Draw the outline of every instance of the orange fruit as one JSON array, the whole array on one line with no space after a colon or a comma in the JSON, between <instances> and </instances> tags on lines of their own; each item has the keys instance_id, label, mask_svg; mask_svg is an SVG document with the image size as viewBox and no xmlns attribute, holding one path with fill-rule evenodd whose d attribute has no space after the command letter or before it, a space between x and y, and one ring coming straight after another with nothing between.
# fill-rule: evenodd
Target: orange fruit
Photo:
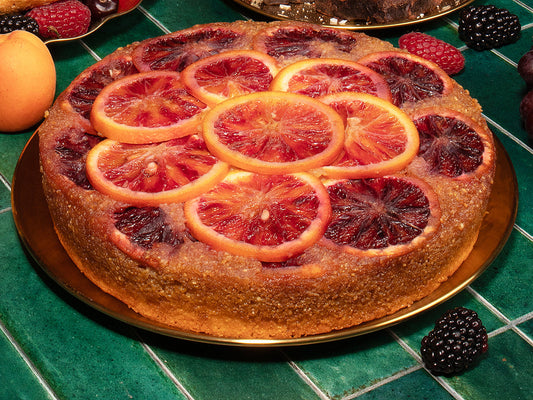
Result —
<instances>
[{"instance_id":1,"label":"orange fruit","mask_svg":"<svg viewBox=\"0 0 533 400\"><path fill-rule=\"evenodd\" d=\"M429 185L418 179L405 177L388 176L380 178L330 181L325 184L330 197L332 212L331 220L321 244L339 249L349 253L365 257L374 256L389 256L405 254L421 246L435 234L440 225L440 208L437 197Z\"/></svg>"},{"instance_id":2,"label":"orange fruit","mask_svg":"<svg viewBox=\"0 0 533 400\"><path fill-rule=\"evenodd\" d=\"M203 135L209 150L220 159L242 169L265 174L276 174L288 172L301 172L327 164L336 158L343 145L344 129L341 117L330 107L313 98L296 94L280 92L258 92L227 100L219 104L207 113L203 125Z\"/></svg>"},{"instance_id":3,"label":"orange fruit","mask_svg":"<svg viewBox=\"0 0 533 400\"><path fill-rule=\"evenodd\" d=\"M263 52L273 57L283 64L287 64L301 59L318 58L349 58L351 54L360 44L356 33L347 31L304 22L287 21L281 24L268 26L260 31L254 36L253 45L253 49Z\"/></svg>"},{"instance_id":4,"label":"orange fruit","mask_svg":"<svg viewBox=\"0 0 533 400\"><path fill-rule=\"evenodd\" d=\"M372 53L358 60L358 62L368 67L383 76L389 85L392 95L394 104L400 107L403 103L410 102L416 102L430 97L447 95L452 89L453 85L453 81L437 64L418 56L405 52L395 51L380 52Z\"/></svg>"},{"instance_id":5,"label":"orange fruit","mask_svg":"<svg viewBox=\"0 0 533 400\"><path fill-rule=\"evenodd\" d=\"M241 171L233 171L221 182L208 192L185 203L185 214L187 226L196 238L218 250L225 251L232 254L255 258L261 261L272 262L284 261L302 252L321 238L329 221L331 213L328 195L323 185L318 179L307 173L300 173L281 175L264 175Z\"/></svg>"},{"instance_id":6,"label":"orange fruit","mask_svg":"<svg viewBox=\"0 0 533 400\"><path fill-rule=\"evenodd\" d=\"M93 126L100 135L120 142L138 144L160 142L188 135L196 132L200 123L200 116L206 109L206 105L189 93L180 80L179 73L172 71L154 71L129 75L111 83L102 90L95 99L91 110L90 119Z\"/></svg>"},{"instance_id":7,"label":"orange fruit","mask_svg":"<svg viewBox=\"0 0 533 400\"><path fill-rule=\"evenodd\" d=\"M233 50L202 59L190 65L182 71L181 78L187 88L199 99L208 105L213 106L220 102L229 98L250 93L268 90L271 83L278 70L276 60L262 53L250 50Z\"/></svg>"},{"instance_id":8,"label":"orange fruit","mask_svg":"<svg viewBox=\"0 0 533 400\"><path fill-rule=\"evenodd\" d=\"M111 54L104 58L101 62L94 64L82 72L69 86L66 90L66 99L62 106L68 110L72 110L77 114L79 123L86 129L88 133L95 134L96 132L90 122L90 113L95 99L102 89L111 83L124 77L138 72L133 63L130 56L119 51Z\"/></svg>"},{"instance_id":9,"label":"orange fruit","mask_svg":"<svg viewBox=\"0 0 533 400\"><path fill-rule=\"evenodd\" d=\"M208 152L202 139L194 135L165 142L150 144L129 144L121 143L108 139L104 140L91 149L87 156L86 166L88 178L93 186L98 190L117 200L136 205L157 205L162 203L181 202L196 196L212 187L225 176L229 169L226 163L219 161Z\"/></svg>"},{"instance_id":10,"label":"orange fruit","mask_svg":"<svg viewBox=\"0 0 533 400\"><path fill-rule=\"evenodd\" d=\"M271 90L278 90L307 95L315 98L332 93L348 91L353 92L362 92L371 94L392 101L390 90L384 78L374 71L356 62L336 59L307 59L292 64L280 70L271 85Z\"/></svg>"},{"instance_id":11,"label":"orange fruit","mask_svg":"<svg viewBox=\"0 0 533 400\"><path fill-rule=\"evenodd\" d=\"M28 32L20 30L0 35L0 86L0 132L14 132L28 129L43 119L46 111L51 105L54 99L56 87L56 73L53 59L45 44L36 36Z\"/></svg>"},{"instance_id":12,"label":"orange fruit","mask_svg":"<svg viewBox=\"0 0 533 400\"><path fill-rule=\"evenodd\" d=\"M410 163L417 153L419 145L419 141L417 129L407 114L391 103L380 98L364 93L341 92L322 97L321 101L330 106L342 116L345 122L345 131L344 148L340 155L332 164L321 168L319 172L332 178L364 178L380 176L401 170Z\"/></svg>"},{"instance_id":13,"label":"orange fruit","mask_svg":"<svg viewBox=\"0 0 533 400\"><path fill-rule=\"evenodd\" d=\"M154 70L170 70L180 72L195 61L221 52L245 47L249 41L249 35L243 26L232 26L226 23L212 23L197 26L142 41L132 53L133 61L138 70L144 72Z\"/></svg>"},{"instance_id":14,"label":"orange fruit","mask_svg":"<svg viewBox=\"0 0 533 400\"><path fill-rule=\"evenodd\" d=\"M494 154L490 133L469 117L459 112L441 107L429 107L417 111L412 117L420 137L420 147L418 155L426 160L431 172L454 178L461 177L466 177L473 173L480 173L491 165Z\"/></svg>"}]
</instances>

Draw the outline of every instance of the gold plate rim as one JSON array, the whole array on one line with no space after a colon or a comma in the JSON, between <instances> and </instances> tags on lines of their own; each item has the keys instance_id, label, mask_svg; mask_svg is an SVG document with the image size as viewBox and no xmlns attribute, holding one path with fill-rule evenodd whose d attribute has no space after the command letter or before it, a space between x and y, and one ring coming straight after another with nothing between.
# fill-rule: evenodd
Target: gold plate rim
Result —
<instances>
[{"instance_id":1,"label":"gold plate rim","mask_svg":"<svg viewBox=\"0 0 533 400\"><path fill-rule=\"evenodd\" d=\"M39 165L38 133L35 133L28 141L20 156L15 169L12 184L12 207L15 226L23 244L33 259L44 272L63 288L83 302L109 316L136 327L152 332L175 338L204 343L235 346L266 347L292 346L313 344L349 338L377 331L404 321L443 302L456 294L472 282L486 269L499 253L505 244L512 230L516 216L518 201L518 187L516 175L508 154L499 140L495 138L497 158L496 173L487 215L483 223L477 242L469 256L457 271L431 294L410 306L390 315L349 328L328 333L289 339L246 339L218 337L180 330L148 319L134 312L119 300L104 292L85 277L70 259L56 236L43 193Z\"/></svg>"},{"instance_id":2,"label":"gold plate rim","mask_svg":"<svg viewBox=\"0 0 533 400\"><path fill-rule=\"evenodd\" d=\"M43 40L45 44L57 43L74 41L75 40L84 38L90 35L99 29L103 25L110 20L124 15L129 13L138 8L142 1L143 0L139 0L139 2L132 8L128 10L123 11L119 13L113 13L90 25L88 31L81 35L73 37L65 38L55 38Z\"/></svg>"},{"instance_id":3,"label":"gold plate rim","mask_svg":"<svg viewBox=\"0 0 533 400\"><path fill-rule=\"evenodd\" d=\"M475 0L461 0L455 1L450 5L431 14L420 16L419 18L411 20L401 20L388 23L374 23L362 24L348 21L344 24L334 24L321 22L322 15L310 8L304 11L298 10L294 15L285 15L274 12L270 10L265 10L259 6L264 4L254 5L249 3L244 0L231 0L235 3L247 9L264 17L282 21L292 21L316 23L331 28L336 28L350 30L370 30L402 27L429 21L442 17L458 10L472 3ZM280 13L285 12L280 7L279 9ZM275 5L272 9L277 11ZM330 17L323 17L327 19Z\"/></svg>"}]
</instances>

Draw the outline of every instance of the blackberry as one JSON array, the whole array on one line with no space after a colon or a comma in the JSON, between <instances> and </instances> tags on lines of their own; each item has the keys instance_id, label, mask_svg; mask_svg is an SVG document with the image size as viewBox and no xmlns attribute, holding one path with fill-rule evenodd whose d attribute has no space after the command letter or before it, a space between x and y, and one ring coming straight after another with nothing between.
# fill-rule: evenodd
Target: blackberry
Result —
<instances>
[{"instance_id":1,"label":"blackberry","mask_svg":"<svg viewBox=\"0 0 533 400\"><path fill-rule=\"evenodd\" d=\"M0 15L0 34L4 34L9 33L15 30L24 30L32 33L37 35L39 31L39 28L36 20L30 17L23 15L17 14L12 15Z\"/></svg>"},{"instance_id":2,"label":"blackberry","mask_svg":"<svg viewBox=\"0 0 533 400\"><path fill-rule=\"evenodd\" d=\"M428 369L435 374L450 375L461 372L466 369L483 353L488 349L488 337L485 329L476 312L463 307L459 307L448 311L437 321L433 330L421 340L421 351L422 359Z\"/></svg>"},{"instance_id":3,"label":"blackberry","mask_svg":"<svg viewBox=\"0 0 533 400\"><path fill-rule=\"evenodd\" d=\"M464 9L460 14L458 31L460 39L464 41L467 46L478 51L500 47L504 45L516 42L520 36L521 30L521 26L518 17L505 9L500 9L491 4L484 6L471 6Z\"/></svg>"}]
</instances>

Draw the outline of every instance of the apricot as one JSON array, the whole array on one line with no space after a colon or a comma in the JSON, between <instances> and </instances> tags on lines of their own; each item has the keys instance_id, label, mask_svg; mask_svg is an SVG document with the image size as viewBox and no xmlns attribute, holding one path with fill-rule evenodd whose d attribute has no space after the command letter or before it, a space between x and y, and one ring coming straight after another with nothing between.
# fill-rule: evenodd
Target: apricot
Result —
<instances>
[{"instance_id":1,"label":"apricot","mask_svg":"<svg viewBox=\"0 0 533 400\"><path fill-rule=\"evenodd\" d=\"M36 36L26 31L19 30L0 35L0 132L14 132L28 129L42 120L46 111L51 105L55 97L56 83L56 73L53 59L46 45Z\"/></svg>"}]
</instances>

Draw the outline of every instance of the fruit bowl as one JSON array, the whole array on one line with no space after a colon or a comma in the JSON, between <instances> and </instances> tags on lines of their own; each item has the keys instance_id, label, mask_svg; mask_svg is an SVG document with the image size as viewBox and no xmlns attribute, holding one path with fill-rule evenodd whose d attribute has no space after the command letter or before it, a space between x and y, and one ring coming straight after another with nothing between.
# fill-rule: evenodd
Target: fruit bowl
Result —
<instances>
[{"instance_id":1,"label":"fruit bowl","mask_svg":"<svg viewBox=\"0 0 533 400\"><path fill-rule=\"evenodd\" d=\"M285 0L280 3L266 0L232 0L236 3L254 13L277 20L289 20L313 23L330 27L352 30L361 30L378 29L400 27L429 21L441 17L458 10L473 2L475 0L444 0L441 5L436 11L426 14L420 14L416 18L407 20L401 19L381 23L369 21L345 20L339 17L332 16L328 16L317 10L314 2L303 2L292 0Z\"/></svg>"},{"instance_id":2,"label":"fruit bowl","mask_svg":"<svg viewBox=\"0 0 533 400\"><path fill-rule=\"evenodd\" d=\"M81 35L73 37L63 38L55 38L45 39L44 42L46 44L51 43L62 42L66 42L75 40L83 38L93 33L97 30L108 21L115 18L126 14L136 9L140 4L143 0L138 0L136 1L132 1L132 5L128 9L115 13L107 15L96 21L90 25L88 31Z\"/></svg>"}]
</instances>

